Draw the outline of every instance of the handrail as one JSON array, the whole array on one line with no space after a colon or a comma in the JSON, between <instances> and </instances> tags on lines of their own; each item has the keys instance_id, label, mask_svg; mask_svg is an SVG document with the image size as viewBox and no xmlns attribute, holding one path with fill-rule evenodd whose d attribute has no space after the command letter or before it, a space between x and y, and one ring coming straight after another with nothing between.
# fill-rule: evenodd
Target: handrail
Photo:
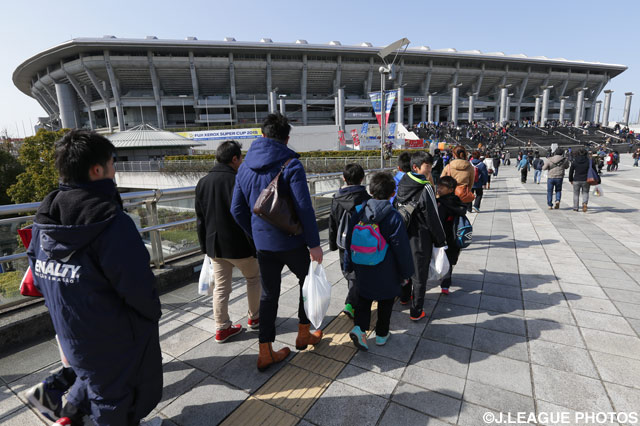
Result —
<instances>
[{"instance_id":1,"label":"handrail","mask_svg":"<svg viewBox=\"0 0 640 426\"><path fill-rule=\"evenodd\" d=\"M596 132L598 132L608 137L610 137L624 142L625 140L622 138L618 136L611 134L608 133L601 130L596 130Z\"/></svg>"},{"instance_id":2,"label":"handrail","mask_svg":"<svg viewBox=\"0 0 640 426\"><path fill-rule=\"evenodd\" d=\"M554 131L553 135L559 135L569 139L575 142L581 143L580 142L580 140L569 136L562 133L558 131Z\"/></svg>"},{"instance_id":3,"label":"handrail","mask_svg":"<svg viewBox=\"0 0 640 426\"><path fill-rule=\"evenodd\" d=\"M532 128L536 129L545 134L545 136L549 136L548 135L549 132L543 129L536 126L532 126Z\"/></svg>"}]
</instances>

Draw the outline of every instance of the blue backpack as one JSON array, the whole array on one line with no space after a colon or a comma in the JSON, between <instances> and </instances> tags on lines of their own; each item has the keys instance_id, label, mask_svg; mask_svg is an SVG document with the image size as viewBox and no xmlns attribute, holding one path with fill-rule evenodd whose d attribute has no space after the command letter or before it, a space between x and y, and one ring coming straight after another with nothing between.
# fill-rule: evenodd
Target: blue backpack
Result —
<instances>
[{"instance_id":1,"label":"blue backpack","mask_svg":"<svg viewBox=\"0 0 640 426\"><path fill-rule=\"evenodd\" d=\"M388 244L382 235L378 224L369 222L363 218L364 214L364 208L366 203L361 206L357 206L355 211L359 213L357 224L353 227L350 249L351 259L354 264L370 266L376 265L380 263L384 260L388 248Z\"/></svg>"},{"instance_id":2,"label":"blue backpack","mask_svg":"<svg viewBox=\"0 0 640 426\"><path fill-rule=\"evenodd\" d=\"M472 241L473 229L471 224L466 216L462 215L454 219L453 228L453 234L456 246L461 249L469 246Z\"/></svg>"}]
</instances>

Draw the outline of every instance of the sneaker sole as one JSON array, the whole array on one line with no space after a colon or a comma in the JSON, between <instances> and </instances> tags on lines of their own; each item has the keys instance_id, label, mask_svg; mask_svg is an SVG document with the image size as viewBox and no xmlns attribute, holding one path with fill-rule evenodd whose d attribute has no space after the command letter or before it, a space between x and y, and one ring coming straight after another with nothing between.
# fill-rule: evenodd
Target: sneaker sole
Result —
<instances>
[{"instance_id":1,"label":"sneaker sole","mask_svg":"<svg viewBox=\"0 0 640 426\"><path fill-rule=\"evenodd\" d=\"M27 396L27 400L30 405L37 409L39 413L49 420L56 422L58 418L55 413L55 412L50 409L46 407L37 399L35 397L33 393L29 392Z\"/></svg>"},{"instance_id":2,"label":"sneaker sole","mask_svg":"<svg viewBox=\"0 0 640 426\"><path fill-rule=\"evenodd\" d=\"M354 333L350 333L349 335L351 339L357 348L364 351L368 351L368 346L363 346L360 342L360 340L358 336Z\"/></svg>"},{"instance_id":3,"label":"sneaker sole","mask_svg":"<svg viewBox=\"0 0 640 426\"><path fill-rule=\"evenodd\" d=\"M217 342L215 343L223 343L230 338L241 333L243 329L242 328L238 331L234 333L229 335L223 339L219 340L216 338L213 339Z\"/></svg>"},{"instance_id":4,"label":"sneaker sole","mask_svg":"<svg viewBox=\"0 0 640 426\"><path fill-rule=\"evenodd\" d=\"M342 312L351 319L354 319L354 315L351 312L344 310Z\"/></svg>"},{"instance_id":5,"label":"sneaker sole","mask_svg":"<svg viewBox=\"0 0 640 426\"><path fill-rule=\"evenodd\" d=\"M251 325L247 325L248 328L252 330L260 329L259 328L259 323L257 324Z\"/></svg>"},{"instance_id":6,"label":"sneaker sole","mask_svg":"<svg viewBox=\"0 0 640 426\"><path fill-rule=\"evenodd\" d=\"M427 317L426 316L426 315L418 317L417 318L411 317L410 316L410 320L414 321L415 322L420 320Z\"/></svg>"}]
</instances>

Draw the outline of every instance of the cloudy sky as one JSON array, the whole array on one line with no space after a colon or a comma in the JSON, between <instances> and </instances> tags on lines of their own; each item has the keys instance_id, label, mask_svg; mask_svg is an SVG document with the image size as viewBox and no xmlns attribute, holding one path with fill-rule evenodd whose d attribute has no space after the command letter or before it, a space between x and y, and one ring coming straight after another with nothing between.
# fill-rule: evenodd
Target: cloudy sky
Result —
<instances>
[{"instance_id":1,"label":"cloudy sky","mask_svg":"<svg viewBox=\"0 0 640 426\"><path fill-rule=\"evenodd\" d=\"M337 39L344 45L367 41L381 47L402 37L410 38L412 46L428 45L433 49L451 47L461 50L501 51L507 54L556 57L627 65L629 69L611 81L607 88L614 90L610 120L621 120L624 103L624 92L631 91L638 93L632 104L631 121L636 122L640 112L640 56L638 52L639 30L634 22L640 14L640 0L593 1L589 0L483 1L460 0L456 1L345 1L327 0L319 2L295 1L278 1L120 0L92 3L77 0L33 1L2 1L3 23L0 27L0 133L19 137L32 134L31 125L45 113L36 101L20 92L12 82L12 73L20 63L41 51L73 38L98 37L109 34L122 38L143 38L148 35L169 39L183 39L187 36L195 36L201 40L221 40L229 35L240 41L257 41L266 36L278 42L291 42L301 38L311 43L325 43Z\"/></svg>"}]
</instances>

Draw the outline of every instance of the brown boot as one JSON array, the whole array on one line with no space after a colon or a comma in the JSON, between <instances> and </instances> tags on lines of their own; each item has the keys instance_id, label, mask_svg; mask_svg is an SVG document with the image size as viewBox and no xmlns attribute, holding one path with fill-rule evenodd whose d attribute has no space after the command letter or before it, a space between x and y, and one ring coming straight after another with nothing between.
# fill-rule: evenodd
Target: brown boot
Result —
<instances>
[{"instance_id":1,"label":"brown boot","mask_svg":"<svg viewBox=\"0 0 640 426\"><path fill-rule=\"evenodd\" d=\"M272 342L266 343L259 343L259 354L257 362L257 367L259 371L263 371L267 369L270 365L280 362L286 358L290 354L290 350L287 346L278 351L274 352L272 348Z\"/></svg>"},{"instance_id":2,"label":"brown boot","mask_svg":"<svg viewBox=\"0 0 640 426\"><path fill-rule=\"evenodd\" d=\"M587 208L587 203L583 203L582 207L582 211L585 212L587 212L588 206Z\"/></svg>"},{"instance_id":3,"label":"brown boot","mask_svg":"<svg viewBox=\"0 0 640 426\"><path fill-rule=\"evenodd\" d=\"M310 324L298 324L298 335L296 339L296 350L302 350L306 349L309 344L314 345L320 342L323 334L321 330L318 330L313 333L310 333Z\"/></svg>"}]
</instances>

